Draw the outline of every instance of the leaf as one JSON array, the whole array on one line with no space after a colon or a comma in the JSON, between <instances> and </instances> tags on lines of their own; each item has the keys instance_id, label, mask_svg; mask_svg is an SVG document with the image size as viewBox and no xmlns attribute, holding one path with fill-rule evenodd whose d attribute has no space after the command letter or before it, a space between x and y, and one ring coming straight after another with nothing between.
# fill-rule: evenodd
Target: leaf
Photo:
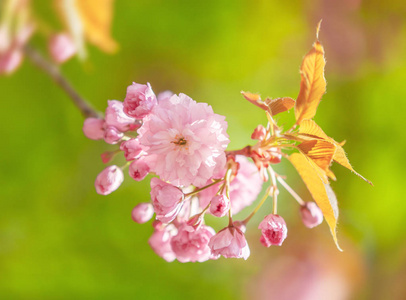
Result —
<instances>
[{"instance_id":1,"label":"leaf","mask_svg":"<svg viewBox=\"0 0 406 300\"><path fill-rule=\"evenodd\" d=\"M266 98L265 103L269 108L271 112L272 116L274 116L282 112L288 111L289 109L293 108L295 104L295 100L289 97L285 97L281 98L273 99Z\"/></svg>"},{"instance_id":2,"label":"leaf","mask_svg":"<svg viewBox=\"0 0 406 300\"><path fill-rule=\"evenodd\" d=\"M334 155L333 160L338 163L350 170L355 174L371 185L373 185L371 181L368 180L354 170L349 161L343 148L342 147L345 143L345 141L339 143L330 137L326 135L322 129L312 120L304 120L300 125L299 132L299 136L303 137L303 136L319 138L328 141L332 143L336 146L336 150Z\"/></svg>"},{"instance_id":3,"label":"leaf","mask_svg":"<svg viewBox=\"0 0 406 300\"><path fill-rule=\"evenodd\" d=\"M300 151L308 157L312 159L320 168L326 172L329 168L332 162L334 155L336 151L336 147L333 143L323 140L311 140L303 142L297 146Z\"/></svg>"},{"instance_id":4,"label":"leaf","mask_svg":"<svg viewBox=\"0 0 406 300\"><path fill-rule=\"evenodd\" d=\"M325 60L323 47L317 38L311 49L304 58L300 69L301 77L300 90L296 102L295 110L296 124L300 124L304 120L313 118L316 113L317 108L323 95L326 91L326 81L324 76ZM320 22L317 29L317 37L320 26Z\"/></svg>"},{"instance_id":5,"label":"leaf","mask_svg":"<svg viewBox=\"0 0 406 300\"><path fill-rule=\"evenodd\" d=\"M342 251L338 244L336 232L338 213L337 200L334 193L329 185L324 183L315 170L309 162L307 158L301 153L293 153L289 158L289 159L296 169L303 180L314 200L322 211L325 219L330 228L332 235L338 249Z\"/></svg>"},{"instance_id":6,"label":"leaf","mask_svg":"<svg viewBox=\"0 0 406 300\"><path fill-rule=\"evenodd\" d=\"M261 99L260 95L248 92L241 91L241 93L244 97L247 100L253 104L257 106L266 111L269 111L269 109L267 105Z\"/></svg>"}]
</instances>

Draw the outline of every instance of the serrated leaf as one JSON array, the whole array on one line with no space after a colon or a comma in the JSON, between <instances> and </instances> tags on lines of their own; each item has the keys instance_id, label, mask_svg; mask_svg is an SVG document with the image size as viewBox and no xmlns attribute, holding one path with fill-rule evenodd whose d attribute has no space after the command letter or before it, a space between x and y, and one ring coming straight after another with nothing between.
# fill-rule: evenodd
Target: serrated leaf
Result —
<instances>
[{"instance_id":1,"label":"serrated leaf","mask_svg":"<svg viewBox=\"0 0 406 300\"><path fill-rule=\"evenodd\" d=\"M329 168L332 162L334 155L336 151L336 147L333 143L323 140L311 140L303 142L297 146L300 151L308 157L312 159L320 168L326 172Z\"/></svg>"},{"instance_id":2,"label":"serrated leaf","mask_svg":"<svg viewBox=\"0 0 406 300\"><path fill-rule=\"evenodd\" d=\"M315 121L311 120L304 120L301 124L298 132L300 137L319 138L330 142L335 144L336 148L335 155L334 153L333 160L336 162L347 168L368 183L372 185L372 183L354 170L349 161L343 148L342 147L345 143L345 141L339 143L330 137L325 134L323 130L317 125Z\"/></svg>"},{"instance_id":3,"label":"serrated leaf","mask_svg":"<svg viewBox=\"0 0 406 300\"><path fill-rule=\"evenodd\" d=\"M324 183L307 158L301 153L293 153L289 158L289 159L300 175L313 198L321 210L326 221L329 226L334 240L338 249L342 251L338 243L336 233L336 229L338 214L337 200L334 193L329 185Z\"/></svg>"},{"instance_id":4,"label":"serrated leaf","mask_svg":"<svg viewBox=\"0 0 406 300\"><path fill-rule=\"evenodd\" d=\"M285 97L281 98L273 99L266 98L265 103L269 108L271 112L272 116L274 116L280 113L287 111L292 108L293 108L295 104L295 100L289 97Z\"/></svg>"},{"instance_id":5,"label":"serrated leaf","mask_svg":"<svg viewBox=\"0 0 406 300\"><path fill-rule=\"evenodd\" d=\"M325 61L323 47L317 38L312 49L308 52L304 58L300 69L301 79L300 90L296 102L295 110L296 124L300 124L304 120L313 118L316 113L317 108L323 95L326 91L326 81L324 75Z\"/></svg>"}]
</instances>

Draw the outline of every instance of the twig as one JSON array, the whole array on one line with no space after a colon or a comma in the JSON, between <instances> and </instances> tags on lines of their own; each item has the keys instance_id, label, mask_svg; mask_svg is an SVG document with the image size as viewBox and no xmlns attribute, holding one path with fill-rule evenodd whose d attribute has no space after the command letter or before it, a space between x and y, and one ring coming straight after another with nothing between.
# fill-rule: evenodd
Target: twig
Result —
<instances>
[{"instance_id":1,"label":"twig","mask_svg":"<svg viewBox=\"0 0 406 300\"><path fill-rule=\"evenodd\" d=\"M61 73L58 68L46 59L36 50L29 46L25 46L24 51L26 55L32 62L35 65L46 73L66 92L85 118L89 117L100 118L101 114L94 109L87 101L82 98L65 78Z\"/></svg>"}]
</instances>

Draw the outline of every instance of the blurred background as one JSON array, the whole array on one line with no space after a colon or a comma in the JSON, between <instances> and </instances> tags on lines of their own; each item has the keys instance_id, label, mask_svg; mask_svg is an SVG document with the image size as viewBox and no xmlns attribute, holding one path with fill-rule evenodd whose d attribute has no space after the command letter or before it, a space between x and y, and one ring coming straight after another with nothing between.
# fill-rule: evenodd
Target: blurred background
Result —
<instances>
[{"instance_id":1,"label":"blurred background","mask_svg":"<svg viewBox=\"0 0 406 300\"><path fill-rule=\"evenodd\" d=\"M374 183L373 188L338 164L332 168L338 179L332 186L338 196L340 212L338 234L343 253L336 249L326 223L310 230L302 226L298 206L287 192L281 190L279 211L288 224L288 237L282 247L263 248L259 241L258 223L269 211L270 204L264 206L248 226L247 237L251 250L249 260L223 259L201 263L168 263L153 253L147 242L153 230L150 222L139 226L131 220L131 210L137 203L149 200L149 179L136 183L127 175L123 185L111 195L99 196L94 189L94 178L104 167L99 156L104 151L115 149L112 145L86 139L82 132L83 118L64 92L26 58L13 74L0 77L0 134L1 138L0 183L0 298L7 299L337 299L406 299L406 236L405 232L406 206L404 193L405 141L404 125L406 93L406 3L401 0L382 1L343 0L291 1L261 0L239 1L140 0L136 1L115 1L110 35L119 47L115 54L107 54L91 44L86 45L88 55L85 61L75 57L61 66L61 70L76 89L98 109L103 112L109 99L123 100L128 84L150 82L156 93L166 90L185 93L197 101L210 103L216 113L226 116L231 143L228 149L238 149L250 143L251 132L260 123L267 123L263 112L243 99L240 90L260 93L264 97L296 97L299 89L301 60L313 43L317 21L323 19L320 37L326 52L327 93L320 104L315 120L336 141L347 140L345 148L355 169ZM62 31L64 27L51 1L32 1L33 14L43 22L28 43L46 56L50 31ZM287 160L274 167L278 173L287 175L287 181L307 201L310 197L301 180ZM285 113L277 121L289 127L293 122L293 113ZM210 220L215 230L221 229L225 220ZM236 216L241 219L249 213L245 210Z\"/></svg>"}]
</instances>

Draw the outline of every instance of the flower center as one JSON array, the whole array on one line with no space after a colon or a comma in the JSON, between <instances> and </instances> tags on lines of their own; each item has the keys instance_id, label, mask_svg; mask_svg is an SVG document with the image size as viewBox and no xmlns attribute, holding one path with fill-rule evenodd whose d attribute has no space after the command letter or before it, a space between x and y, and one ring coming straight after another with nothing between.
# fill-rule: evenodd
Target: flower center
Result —
<instances>
[{"instance_id":1,"label":"flower center","mask_svg":"<svg viewBox=\"0 0 406 300\"><path fill-rule=\"evenodd\" d=\"M182 146L187 144L187 140L183 137L180 137L176 136L174 141L171 142L177 145Z\"/></svg>"}]
</instances>

